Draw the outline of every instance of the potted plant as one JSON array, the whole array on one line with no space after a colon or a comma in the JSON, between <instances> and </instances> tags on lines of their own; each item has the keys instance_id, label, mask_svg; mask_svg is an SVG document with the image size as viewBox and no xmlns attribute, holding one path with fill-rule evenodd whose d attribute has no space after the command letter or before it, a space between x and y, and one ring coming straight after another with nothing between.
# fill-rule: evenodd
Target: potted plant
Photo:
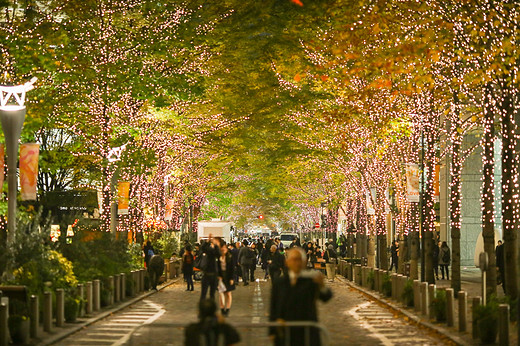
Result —
<instances>
[{"instance_id":1,"label":"potted plant","mask_svg":"<svg viewBox=\"0 0 520 346\"><path fill-rule=\"evenodd\" d=\"M447 317L446 310L446 300L447 302L446 294L445 290L438 290L435 295L430 304L430 309L432 310L437 322L441 322L446 321Z\"/></svg>"},{"instance_id":2,"label":"potted plant","mask_svg":"<svg viewBox=\"0 0 520 346\"><path fill-rule=\"evenodd\" d=\"M408 279L410 280L407 280L404 286L402 296L404 302L406 306L410 307L414 306L414 299L413 280Z\"/></svg>"},{"instance_id":3,"label":"potted plant","mask_svg":"<svg viewBox=\"0 0 520 346\"><path fill-rule=\"evenodd\" d=\"M484 344L489 344L495 342L498 330L498 304L492 301L491 301L486 305L481 305L475 308L474 313L474 319L473 324L474 328L477 328L479 336L481 340Z\"/></svg>"},{"instance_id":4,"label":"potted plant","mask_svg":"<svg viewBox=\"0 0 520 346\"><path fill-rule=\"evenodd\" d=\"M67 296L65 300L64 311L64 313L65 321L71 323L75 322L78 316L80 310L81 304L81 300L79 297Z\"/></svg>"},{"instance_id":5,"label":"potted plant","mask_svg":"<svg viewBox=\"0 0 520 346\"><path fill-rule=\"evenodd\" d=\"M384 274L383 278L382 287L383 294L387 297L391 297L392 295L392 287L391 276L388 274Z\"/></svg>"},{"instance_id":6,"label":"potted plant","mask_svg":"<svg viewBox=\"0 0 520 346\"><path fill-rule=\"evenodd\" d=\"M10 336L11 334L11 339L14 344L25 344L29 341L30 323L29 317L22 315L11 315L8 319L8 325Z\"/></svg>"}]
</instances>

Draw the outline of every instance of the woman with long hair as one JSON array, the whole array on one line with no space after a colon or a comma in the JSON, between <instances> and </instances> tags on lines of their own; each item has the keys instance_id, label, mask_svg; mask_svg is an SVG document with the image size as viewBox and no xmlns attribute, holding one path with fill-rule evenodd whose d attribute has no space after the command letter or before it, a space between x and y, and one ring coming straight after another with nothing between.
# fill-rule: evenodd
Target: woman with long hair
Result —
<instances>
[{"instance_id":1,"label":"woman with long hair","mask_svg":"<svg viewBox=\"0 0 520 346\"><path fill-rule=\"evenodd\" d=\"M235 274L235 267L232 254L229 252L226 244L221 245L221 253L219 269L219 281L220 304L222 315L227 316L231 307L232 303L232 291L235 290L235 284L234 280Z\"/></svg>"}]
</instances>

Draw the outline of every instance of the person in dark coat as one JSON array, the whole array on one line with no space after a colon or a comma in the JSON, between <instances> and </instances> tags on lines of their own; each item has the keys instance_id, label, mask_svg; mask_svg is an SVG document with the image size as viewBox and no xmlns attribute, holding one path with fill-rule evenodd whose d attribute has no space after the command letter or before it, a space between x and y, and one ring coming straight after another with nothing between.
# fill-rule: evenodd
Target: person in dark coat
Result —
<instances>
[{"instance_id":1,"label":"person in dark coat","mask_svg":"<svg viewBox=\"0 0 520 346\"><path fill-rule=\"evenodd\" d=\"M220 250L220 239L214 239L210 233L208 241L201 245L201 256L206 256L206 264L204 268L198 268L203 270L204 274L201 281L201 300L205 299L209 288L209 294L211 299L215 299L215 294L217 287L218 282L217 277L219 264Z\"/></svg>"},{"instance_id":2,"label":"person in dark coat","mask_svg":"<svg viewBox=\"0 0 520 346\"><path fill-rule=\"evenodd\" d=\"M268 267L269 271L269 275L273 283L278 277L280 277L282 273L285 266L285 258L279 251L278 247L273 244L270 249L270 252L267 258Z\"/></svg>"},{"instance_id":3,"label":"person in dark coat","mask_svg":"<svg viewBox=\"0 0 520 346\"><path fill-rule=\"evenodd\" d=\"M199 322L188 325L185 331L185 336L184 345L189 346L221 346L219 345L231 346L240 342L240 336L235 328L225 322L223 317L216 314L216 309L217 309L215 301L210 299L205 299L200 301L199 306Z\"/></svg>"},{"instance_id":4,"label":"person in dark coat","mask_svg":"<svg viewBox=\"0 0 520 346\"><path fill-rule=\"evenodd\" d=\"M193 273L194 269L194 256L190 245L185 246L185 251L182 257L182 269L184 277L184 279L187 283L187 287L186 291L194 291Z\"/></svg>"},{"instance_id":5,"label":"person in dark coat","mask_svg":"<svg viewBox=\"0 0 520 346\"><path fill-rule=\"evenodd\" d=\"M282 322L285 321L318 321L316 300L319 299L325 302L329 300L332 296L331 290L325 286L323 274L317 271L304 271L306 264L306 255L302 248L296 247L287 251L287 258L286 262L288 269L288 274L274 280L271 294L270 315L269 320ZM292 327L288 329L284 328L271 327L269 333L274 340L276 346L286 345L297 346L304 345L306 333L303 327ZM310 345L317 346L321 345L319 332L316 328L311 328L310 333ZM286 332L290 333L289 338L290 342L286 343Z\"/></svg>"},{"instance_id":6,"label":"person in dark coat","mask_svg":"<svg viewBox=\"0 0 520 346\"><path fill-rule=\"evenodd\" d=\"M445 278L445 271L446 273L446 279L449 280L449 266L451 262L451 254L450 249L447 244L447 242L443 241L441 247L440 246L439 257L439 264L441 269L442 279L443 281Z\"/></svg>"},{"instance_id":7,"label":"person in dark coat","mask_svg":"<svg viewBox=\"0 0 520 346\"><path fill-rule=\"evenodd\" d=\"M150 240L149 239L143 249L144 257L144 262L146 268L150 259L155 253L155 251L152 245Z\"/></svg>"},{"instance_id":8,"label":"person in dark coat","mask_svg":"<svg viewBox=\"0 0 520 346\"><path fill-rule=\"evenodd\" d=\"M242 275L242 279L245 286L249 285L248 281L250 277L250 273L252 266L254 262L254 255L253 251L248 247L249 243L247 240L243 240L243 244L239 251L238 258L238 263L241 268Z\"/></svg>"},{"instance_id":9,"label":"person in dark coat","mask_svg":"<svg viewBox=\"0 0 520 346\"><path fill-rule=\"evenodd\" d=\"M147 268L150 281L151 289L156 290L157 290L157 287L159 279L160 278L164 271L164 259L159 255L153 255L150 259L149 261L148 268Z\"/></svg>"},{"instance_id":10,"label":"person in dark coat","mask_svg":"<svg viewBox=\"0 0 520 346\"><path fill-rule=\"evenodd\" d=\"M397 240L395 240L392 244L390 249L391 255L391 265L389 271L390 269L390 272L395 265L395 270L397 274L398 270L398 260L399 246Z\"/></svg>"},{"instance_id":11,"label":"person in dark coat","mask_svg":"<svg viewBox=\"0 0 520 346\"><path fill-rule=\"evenodd\" d=\"M221 248L221 253L219 269L218 274L219 278L225 286L225 291L221 291L219 288L220 298L220 303L221 311L222 315L227 316L231 307L232 301L232 291L235 290L235 267L233 261L233 255L228 251L228 247L224 244Z\"/></svg>"},{"instance_id":12,"label":"person in dark coat","mask_svg":"<svg viewBox=\"0 0 520 346\"><path fill-rule=\"evenodd\" d=\"M503 244L501 240L499 240L495 252L496 250L496 265L498 272L499 278L500 279L496 281L500 281L502 283L504 294L506 293L505 276L505 264L504 251Z\"/></svg>"}]
</instances>

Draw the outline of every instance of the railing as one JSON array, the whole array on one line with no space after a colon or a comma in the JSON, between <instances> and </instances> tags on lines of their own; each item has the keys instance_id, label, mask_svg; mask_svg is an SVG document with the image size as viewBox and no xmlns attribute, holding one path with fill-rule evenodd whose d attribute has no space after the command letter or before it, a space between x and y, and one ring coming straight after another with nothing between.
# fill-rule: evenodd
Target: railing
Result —
<instances>
[{"instance_id":1,"label":"railing","mask_svg":"<svg viewBox=\"0 0 520 346\"><path fill-rule=\"evenodd\" d=\"M330 337L326 328L321 323L306 321L293 321L284 323L274 322L252 323L230 323L238 332L241 338L239 345L271 345L273 342L269 335L269 328L273 327L280 328L284 331L284 335L289 336L284 338L284 345L291 346L291 334L289 331L291 327L304 328L303 333L304 342L297 346L313 346L311 329L318 330L322 346L328 346L330 343ZM141 326L134 330L125 343L126 346L149 345L151 340L155 340L155 344L174 345L180 345L185 344L184 335L184 331L187 326L187 323L154 323Z\"/></svg>"}]
</instances>

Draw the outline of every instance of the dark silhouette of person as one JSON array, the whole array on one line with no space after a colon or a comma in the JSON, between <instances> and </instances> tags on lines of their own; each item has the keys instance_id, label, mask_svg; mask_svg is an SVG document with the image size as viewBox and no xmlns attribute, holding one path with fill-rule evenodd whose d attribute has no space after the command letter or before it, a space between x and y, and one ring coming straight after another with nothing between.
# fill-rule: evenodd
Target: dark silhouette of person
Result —
<instances>
[{"instance_id":1,"label":"dark silhouette of person","mask_svg":"<svg viewBox=\"0 0 520 346\"><path fill-rule=\"evenodd\" d=\"M302 248L296 247L288 250L286 263L288 270L288 274L274 280L271 294L270 317L270 321L276 321L280 322L289 321L306 321L317 322L317 299L327 302L332 296L331 290L325 286L323 274L317 271L304 271L306 264L306 255ZM287 345L296 346L304 345L306 335L310 336L309 345L317 346L321 345L319 331L315 328L309 327L311 331L307 334L304 327L295 327L285 328L271 327L269 333L277 346Z\"/></svg>"},{"instance_id":2,"label":"dark silhouette of person","mask_svg":"<svg viewBox=\"0 0 520 346\"><path fill-rule=\"evenodd\" d=\"M199 321L188 326L185 331L185 340L184 344L187 346L210 346L225 345L230 346L240 342L240 337L235 328L225 322L224 317L216 315L217 306L214 299L202 299L199 304Z\"/></svg>"},{"instance_id":3,"label":"dark silhouette of person","mask_svg":"<svg viewBox=\"0 0 520 346\"><path fill-rule=\"evenodd\" d=\"M504 246L501 240L499 240L495 251L496 253L496 266L498 270L499 277L503 288L504 294L506 293L505 276L505 265L504 250L503 246Z\"/></svg>"},{"instance_id":4,"label":"dark silhouette of person","mask_svg":"<svg viewBox=\"0 0 520 346\"><path fill-rule=\"evenodd\" d=\"M159 279L163 273L164 271L164 259L159 255L154 255L149 259L149 264L147 269L150 280L151 289L156 290L157 290L157 287Z\"/></svg>"}]
</instances>

